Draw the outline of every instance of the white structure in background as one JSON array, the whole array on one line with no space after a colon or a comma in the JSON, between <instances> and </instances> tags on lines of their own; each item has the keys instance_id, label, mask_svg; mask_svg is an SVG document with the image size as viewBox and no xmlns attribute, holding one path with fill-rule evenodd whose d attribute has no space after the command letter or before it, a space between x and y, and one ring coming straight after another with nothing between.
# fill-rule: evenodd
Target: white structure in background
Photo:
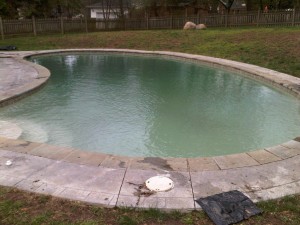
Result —
<instances>
[{"instance_id":1,"label":"white structure in background","mask_svg":"<svg viewBox=\"0 0 300 225\"><path fill-rule=\"evenodd\" d=\"M128 15L130 7L131 7L131 1L129 0L122 0L124 1L116 0L103 0L91 5L86 7L90 10L90 12L91 18L102 19L116 19L120 17L123 9L123 13L125 17ZM124 3L122 7L120 7L120 2Z\"/></svg>"}]
</instances>

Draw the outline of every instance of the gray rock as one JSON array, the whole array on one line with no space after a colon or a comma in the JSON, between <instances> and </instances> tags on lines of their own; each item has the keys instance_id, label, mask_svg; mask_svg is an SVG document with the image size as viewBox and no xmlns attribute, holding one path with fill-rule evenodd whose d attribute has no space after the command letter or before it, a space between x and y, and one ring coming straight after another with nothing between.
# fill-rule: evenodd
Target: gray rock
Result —
<instances>
[{"instance_id":1,"label":"gray rock","mask_svg":"<svg viewBox=\"0 0 300 225\"><path fill-rule=\"evenodd\" d=\"M196 29L196 24L192 22L186 22L186 23L183 28L185 30L189 30Z\"/></svg>"},{"instance_id":2,"label":"gray rock","mask_svg":"<svg viewBox=\"0 0 300 225\"><path fill-rule=\"evenodd\" d=\"M196 29L199 30L203 30L207 29L207 28L205 24L198 24L197 26L196 24Z\"/></svg>"}]
</instances>

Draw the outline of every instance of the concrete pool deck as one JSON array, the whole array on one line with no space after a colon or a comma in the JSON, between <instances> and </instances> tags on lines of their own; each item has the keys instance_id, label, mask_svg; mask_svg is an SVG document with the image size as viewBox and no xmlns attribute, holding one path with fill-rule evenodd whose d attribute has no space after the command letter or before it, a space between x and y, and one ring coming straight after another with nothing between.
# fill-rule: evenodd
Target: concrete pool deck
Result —
<instances>
[{"instance_id":1,"label":"concrete pool deck","mask_svg":"<svg viewBox=\"0 0 300 225\"><path fill-rule=\"evenodd\" d=\"M254 201L267 200L300 193L300 137L276 146L249 152L224 156L189 158L130 157L109 155L100 153L87 152L71 148L52 146L47 144L30 142L19 139L9 139L0 137L0 185L14 187L24 190L38 193L47 194L63 198L101 205L108 207L120 206L146 208L152 207L164 210L192 210L201 208L193 201L197 198L232 190L238 190L249 196ZM35 54L43 54L61 52L66 50L57 51L13 52L0 52L0 104L5 105L27 95L46 82L50 74L48 70L40 66L24 61L23 57ZM189 60L199 60L208 64L225 67L230 66L235 70L251 73L254 77L286 90L299 98L300 80L282 73L259 67L242 63L208 57L177 53L106 49L98 50L98 49L88 51L122 52L126 53L168 55ZM170 177L174 182L174 189L167 192L150 193L142 188L145 180L156 175L164 175ZM11 161L12 165L6 165L6 161Z\"/></svg>"}]
</instances>

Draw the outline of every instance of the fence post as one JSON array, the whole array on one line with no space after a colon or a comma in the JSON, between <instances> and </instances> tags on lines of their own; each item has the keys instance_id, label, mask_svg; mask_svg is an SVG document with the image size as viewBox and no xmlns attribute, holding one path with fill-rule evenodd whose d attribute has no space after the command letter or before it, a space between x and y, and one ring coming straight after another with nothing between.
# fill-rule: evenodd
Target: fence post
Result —
<instances>
[{"instance_id":1,"label":"fence post","mask_svg":"<svg viewBox=\"0 0 300 225\"><path fill-rule=\"evenodd\" d=\"M170 29L173 29L173 16L171 14L170 21Z\"/></svg>"},{"instance_id":2,"label":"fence post","mask_svg":"<svg viewBox=\"0 0 300 225\"><path fill-rule=\"evenodd\" d=\"M259 26L260 18L260 9L258 9L257 20L257 26Z\"/></svg>"},{"instance_id":3,"label":"fence post","mask_svg":"<svg viewBox=\"0 0 300 225\"><path fill-rule=\"evenodd\" d=\"M228 11L225 16L225 26L227 29L228 25Z\"/></svg>"},{"instance_id":4,"label":"fence post","mask_svg":"<svg viewBox=\"0 0 300 225\"><path fill-rule=\"evenodd\" d=\"M60 18L61 32L62 36L64 33L64 23L62 15Z\"/></svg>"},{"instance_id":5,"label":"fence post","mask_svg":"<svg viewBox=\"0 0 300 225\"><path fill-rule=\"evenodd\" d=\"M146 19L146 25L148 31L149 29L149 18L148 13Z\"/></svg>"},{"instance_id":6,"label":"fence post","mask_svg":"<svg viewBox=\"0 0 300 225\"><path fill-rule=\"evenodd\" d=\"M293 8L292 21L292 26L295 26L295 15L296 7Z\"/></svg>"},{"instance_id":7,"label":"fence post","mask_svg":"<svg viewBox=\"0 0 300 225\"><path fill-rule=\"evenodd\" d=\"M124 32L126 29L126 19L127 18L123 17L122 21Z\"/></svg>"},{"instance_id":8,"label":"fence post","mask_svg":"<svg viewBox=\"0 0 300 225\"><path fill-rule=\"evenodd\" d=\"M85 30L87 34L88 32L88 22L86 14L84 17L85 23Z\"/></svg>"},{"instance_id":9,"label":"fence post","mask_svg":"<svg viewBox=\"0 0 300 225\"><path fill-rule=\"evenodd\" d=\"M0 18L0 29L1 35L1 39L4 40L4 34L3 21L1 17Z\"/></svg>"},{"instance_id":10,"label":"fence post","mask_svg":"<svg viewBox=\"0 0 300 225\"><path fill-rule=\"evenodd\" d=\"M32 16L32 22L33 32L34 36L37 36L36 23L35 16Z\"/></svg>"}]
</instances>

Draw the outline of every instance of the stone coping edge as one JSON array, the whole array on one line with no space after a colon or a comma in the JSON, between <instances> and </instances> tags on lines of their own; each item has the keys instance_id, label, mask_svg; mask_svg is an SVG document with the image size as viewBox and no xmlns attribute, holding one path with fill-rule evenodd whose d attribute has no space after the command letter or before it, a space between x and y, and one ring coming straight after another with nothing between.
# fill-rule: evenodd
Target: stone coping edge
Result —
<instances>
[{"instance_id":1,"label":"stone coping edge","mask_svg":"<svg viewBox=\"0 0 300 225\"><path fill-rule=\"evenodd\" d=\"M299 137L296 138L280 145L275 146L253 151L220 156L186 158L164 157L136 157L122 156L81 150L69 147L63 147L50 145L43 143L32 142L20 139L9 139L4 137L0 137L0 148L9 151L60 161L95 167L102 167L116 169L130 169L147 170L176 172L192 172L215 171L227 170L248 167L254 167L281 161L300 155L300 146Z\"/></svg>"}]
</instances>

